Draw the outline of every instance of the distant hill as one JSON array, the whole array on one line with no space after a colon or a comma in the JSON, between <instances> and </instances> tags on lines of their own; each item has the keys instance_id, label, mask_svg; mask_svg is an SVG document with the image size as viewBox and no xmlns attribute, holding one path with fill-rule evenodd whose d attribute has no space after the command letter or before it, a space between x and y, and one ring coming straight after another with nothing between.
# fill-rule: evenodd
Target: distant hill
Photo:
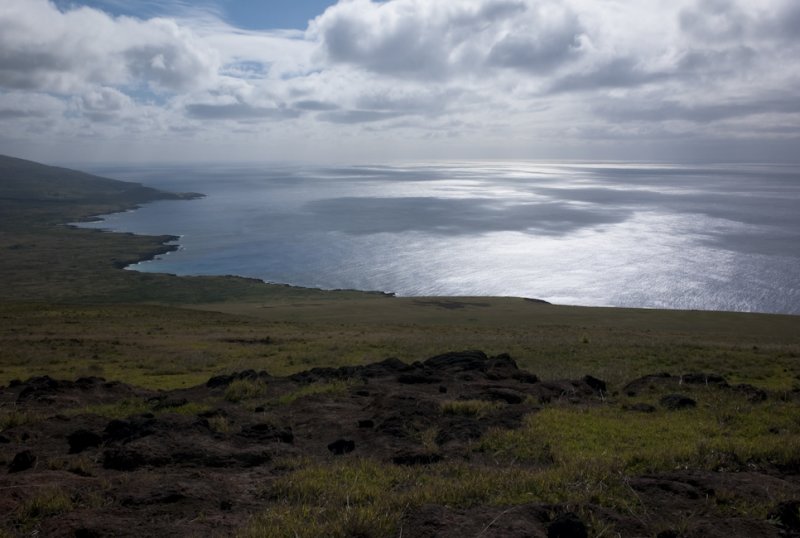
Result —
<instances>
[{"instance_id":1,"label":"distant hill","mask_svg":"<svg viewBox=\"0 0 800 538\"><path fill-rule=\"evenodd\" d=\"M0 155L0 199L7 202L30 203L34 202L109 203L137 204L158 199L180 199L188 196L159 191L136 183L119 181L101 177L70 169L45 165L26 160Z\"/></svg>"}]
</instances>

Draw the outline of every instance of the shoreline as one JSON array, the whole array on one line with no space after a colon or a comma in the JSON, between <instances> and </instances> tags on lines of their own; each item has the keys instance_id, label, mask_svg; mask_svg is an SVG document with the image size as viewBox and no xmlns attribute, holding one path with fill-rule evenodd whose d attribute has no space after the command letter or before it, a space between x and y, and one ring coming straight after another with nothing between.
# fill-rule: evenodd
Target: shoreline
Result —
<instances>
[{"instance_id":1,"label":"shoreline","mask_svg":"<svg viewBox=\"0 0 800 538\"><path fill-rule=\"evenodd\" d=\"M638 306L565 304L554 303L537 297L481 295L420 295L398 296L395 292L379 290L363 290L351 288L331 288L313 287L281 282L275 282L256 277L228 274L199 275L137 270L135 266L141 263L155 260L160 256L180 250L181 244L168 244L181 241L182 236L170 235L153 235L94 228L83 228L78 225L83 222L103 222L107 216L130 211L136 211L146 204L159 201L188 201L205 198L206 194L194 192L175 193L149 188L158 193L159 197L120 208L116 211L93 214L63 225L82 230L90 230L102 233L117 234L123 236L127 235L160 241L158 245L136 256L112 260L115 269L129 271L142 275L163 275L181 279L207 278L249 282L268 287L280 287L301 292L338 293L351 293L382 297L414 300L427 299L442 303L461 303L463 298L498 299L518 299L537 304L583 308L605 308L631 310L713 313L751 314L781 316L800 316L799 313L734 310L723 310L688 308L673 308Z\"/></svg>"}]
</instances>

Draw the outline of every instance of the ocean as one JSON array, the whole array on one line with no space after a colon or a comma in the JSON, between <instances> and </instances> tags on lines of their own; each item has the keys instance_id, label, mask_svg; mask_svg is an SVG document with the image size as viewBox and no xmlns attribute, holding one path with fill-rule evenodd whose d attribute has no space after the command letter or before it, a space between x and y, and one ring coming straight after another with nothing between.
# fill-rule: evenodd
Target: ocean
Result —
<instances>
[{"instance_id":1,"label":"ocean","mask_svg":"<svg viewBox=\"0 0 800 538\"><path fill-rule=\"evenodd\" d=\"M81 226L145 234L180 235L179 250L129 268L134 270L192 275L238 275L300 286L387 291L403 296L518 296L576 305L770 312L800 314L800 168L780 165L729 165L707 166L630 163L440 162L381 166L296 166L292 165L97 167L90 171L117 179L137 181L163 190L203 192L205 199L157 202Z\"/></svg>"}]
</instances>

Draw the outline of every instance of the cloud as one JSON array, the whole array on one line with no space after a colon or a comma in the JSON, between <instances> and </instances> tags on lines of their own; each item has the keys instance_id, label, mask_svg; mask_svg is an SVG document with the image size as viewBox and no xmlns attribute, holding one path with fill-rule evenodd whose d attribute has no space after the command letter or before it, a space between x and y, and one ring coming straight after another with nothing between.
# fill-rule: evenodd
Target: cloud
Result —
<instances>
[{"instance_id":1,"label":"cloud","mask_svg":"<svg viewBox=\"0 0 800 538\"><path fill-rule=\"evenodd\" d=\"M581 91L595 91L599 89L635 87L669 78L671 74L667 72L649 71L638 64L634 58L618 58L602 65L592 66L589 71L571 73L555 80L549 88L549 93Z\"/></svg>"},{"instance_id":2,"label":"cloud","mask_svg":"<svg viewBox=\"0 0 800 538\"><path fill-rule=\"evenodd\" d=\"M117 119L126 112L134 108L133 100L125 94L113 88L101 87L103 88L93 89L81 95L77 102L78 109L86 117L94 121L102 122Z\"/></svg>"},{"instance_id":3,"label":"cloud","mask_svg":"<svg viewBox=\"0 0 800 538\"><path fill-rule=\"evenodd\" d=\"M0 120L32 118L31 119L48 117L61 114L65 111L66 105L60 100L45 94L32 93L28 92L15 91L7 93L0 93Z\"/></svg>"},{"instance_id":4,"label":"cloud","mask_svg":"<svg viewBox=\"0 0 800 538\"><path fill-rule=\"evenodd\" d=\"M157 153L168 139L181 150L168 155L228 157L233 148L242 155L260 159L266 146L284 158L308 158L310 144L316 154L354 161L376 158L538 158L640 158L649 147L649 157L693 155L712 145L724 156L725 141L750 140L754 153L796 159L789 147L800 138L799 95L792 89L800 86L800 4L795 0L693 0L620 2L616 0L341 0L312 20L306 30L256 31L233 27L222 19L224 0L123 2L118 0L0 0L0 123L13 129L43 153L54 147L73 147L64 154L83 153L90 141L127 148L134 142Z\"/></svg>"},{"instance_id":5,"label":"cloud","mask_svg":"<svg viewBox=\"0 0 800 538\"><path fill-rule=\"evenodd\" d=\"M549 71L580 52L580 36L583 30L575 13L558 3L549 1L532 2L527 1L491 0L432 2L425 0L396 0L379 4L368 0L351 0L337 4L312 21L308 31L309 38L319 42L319 54L328 61L353 65L373 72L404 77L438 79L466 73L481 74L494 67L520 69L532 72Z\"/></svg>"},{"instance_id":6,"label":"cloud","mask_svg":"<svg viewBox=\"0 0 800 538\"><path fill-rule=\"evenodd\" d=\"M671 100L665 100L655 105L642 105L622 102L604 106L598 107L596 112L609 119L615 121L639 121L660 122L672 120L679 120L700 123L706 123L734 118L768 114L800 114L800 96L784 95L766 99L752 100L736 100L685 104Z\"/></svg>"},{"instance_id":7,"label":"cloud","mask_svg":"<svg viewBox=\"0 0 800 538\"><path fill-rule=\"evenodd\" d=\"M295 118L299 116L299 112L285 107L275 107L255 106L245 103L230 103L226 104L191 104L186 106L186 110L189 116L196 119L215 120L235 120L252 121L262 119L267 119L280 120L284 119Z\"/></svg>"},{"instance_id":8,"label":"cloud","mask_svg":"<svg viewBox=\"0 0 800 538\"><path fill-rule=\"evenodd\" d=\"M113 18L100 11L83 7L62 12L45 0L3 0L0 10L0 87L42 91L66 94L81 91L94 84L116 86L145 84L158 91L180 91L208 84L216 75L218 64L216 54L193 35L191 31L168 19L139 20L127 17Z\"/></svg>"}]
</instances>

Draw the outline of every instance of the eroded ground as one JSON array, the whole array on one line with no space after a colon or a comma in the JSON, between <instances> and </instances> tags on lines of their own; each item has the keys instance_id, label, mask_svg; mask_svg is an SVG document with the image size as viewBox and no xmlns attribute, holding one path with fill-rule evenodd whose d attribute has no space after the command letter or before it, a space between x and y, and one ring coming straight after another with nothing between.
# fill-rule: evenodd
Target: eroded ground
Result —
<instances>
[{"instance_id":1,"label":"eroded ground","mask_svg":"<svg viewBox=\"0 0 800 538\"><path fill-rule=\"evenodd\" d=\"M3 532L11 536L321 536L650 536L771 537L800 535L800 417L797 391L769 391L708 373L652 374L613 388L591 375L572 380L543 380L523 370L507 355L488 357L480 351L445 354L410 364L393 358L362 366L316 368L281 378L252 370L211 377L204 385L160 392L92 377L64 382L41 376L0 388L0 405L4 411L0 447L0 510Z\"/></svg>"}]
</instances>

